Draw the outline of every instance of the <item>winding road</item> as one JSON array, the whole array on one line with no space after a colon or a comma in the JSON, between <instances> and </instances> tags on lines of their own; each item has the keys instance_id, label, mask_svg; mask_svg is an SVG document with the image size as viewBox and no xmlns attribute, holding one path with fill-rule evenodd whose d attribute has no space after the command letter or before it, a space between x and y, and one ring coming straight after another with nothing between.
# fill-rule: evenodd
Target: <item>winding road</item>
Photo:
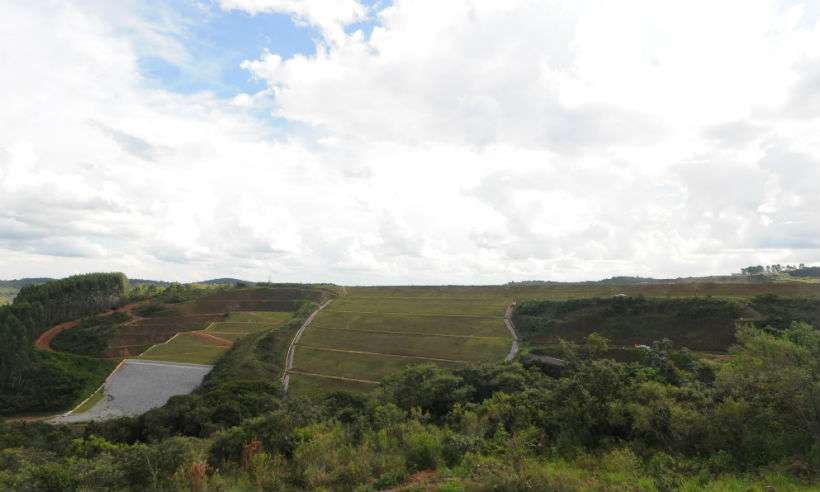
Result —
<instances>
[{"instance_id":1,"label":"winding road","mask_svg":"<svg viewBox=\"0 0 820 492\"><path fill-rule=\"evenodd\" d=\"M36 348L53 351L50 345L54 338L62 332L68 329L76 327L81 322L82 318L73 320L57 324L41 334L34 343ZM124 312L133 317L124 324L129 324L144 318L133 315L132 310L140 304L138 303L133 303L122 307L108 310L92 316L107 316L117 312Z\"/></svg>"},{"instance_id":2,"label":"winding road","mask_svg":"<svg viewBox=\"0 0 820 492\"><path fill-rule=\"evenodd\" d=\"M287 393L289 384L289 376L293 367L293 363L296 343L299 341L304 331L310 324L318 313L334 300L330 299L318 307L305 321L294 336L291 342L287 352L285 368L283 374L282 379L283 390Z\"/></svg>"},{"instance_id":3,"label":"winding road","mask_svg":"<svg viewBox=\"0 0 820 492\"><path fill-rule=\"evenodd\" d=\"M504 321L507 328L510 332L513 338L511 348L509 353L505 359L505 361L512 361L516 356L519 350L519 338L516 331L512 321L512 313L517 303L514 302L508 306L504 317Z\"/></svg>"}]
</instances>

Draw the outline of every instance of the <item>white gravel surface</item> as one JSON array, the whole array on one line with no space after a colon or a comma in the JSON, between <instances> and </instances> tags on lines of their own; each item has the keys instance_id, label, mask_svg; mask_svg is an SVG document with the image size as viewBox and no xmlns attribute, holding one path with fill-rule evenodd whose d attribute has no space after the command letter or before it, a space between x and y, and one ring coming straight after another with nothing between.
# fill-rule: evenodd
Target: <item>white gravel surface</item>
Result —
<instances>
[{"instance_id":1,"label":"white gravel surface","mask_svg":"<svg viewBox=\"0 0 820 492\"><path fill-rule=\"evenodd\" d=\"M58 417L53 420L61 423L111 419L122 416L134 416L163 405L173 396L190 393L200 385L203 379L213 366L203 365L127 359L106 380L104 397L89 411L78 414L69 414Z\"/></svg>"}]
</instances>

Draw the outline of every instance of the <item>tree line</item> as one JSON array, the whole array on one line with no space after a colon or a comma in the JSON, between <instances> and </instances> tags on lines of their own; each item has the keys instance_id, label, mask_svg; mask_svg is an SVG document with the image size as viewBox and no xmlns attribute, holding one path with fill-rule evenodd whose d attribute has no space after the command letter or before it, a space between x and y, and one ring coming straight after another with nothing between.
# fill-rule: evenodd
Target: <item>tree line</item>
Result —
<instances>
[{"instance_id":1,"label":"tree line","mask_svg":"<svg viewBox=\"0 0 820 492\"><path fill-rule=\"evenodd\" d=\"M92 424L81 430L56 426L0 426L0 451L17 458L0 461L0 487L40 490L153 490L378 491L425 479L434 485L407 490L467 491L618 490L813 490L820 474L820 332L800 322L782 331L745 327L738 332L732 362L713 367L712 377L704 377L703 362L665 342L654 344L642 361L626 364L596 357L606 340L591 336L584 346L568 347L565 366L556 375L531 362L474 366L449 371L429 364L412 366L387 378L375 392L361 395L337 391L318 398L280 397L269 380L264 391L234 373L216 386L205 385L197 394L172 398L166 406L139 417ZM250 353L251 345L240 343L232 351Z\"/></svg>"},{"instance_id":2,"label":"tree line","mask_svg":"<svg viewBox=\"0 0 820 492\"><path fill-rule=\"evenodd\" d=\"M0 307L0 414L4 414L34 410L38 411L57 409L73 399L72 393L84 390L87 377L95 377L109 364L83 360L62 354L45 353L34 348L34 341L53 324L94 314L123 302L128 290L128 280L123 273L90 273L22 288L11 305Z\"/></svg>"},{"instance_id":3,"label":"tree line","mask_svg":"<svg viewBox=\"0 0 820 492\"><path fill-rule=\"evenodd\" d=\"M749 276L770 274L787 273L792 273L806 268L805 264L802 263L796 266L787 264L787 265L776 264L770 265L763 265L749 266L741 269L741 274Z\"/></svg>"}]
</instances>

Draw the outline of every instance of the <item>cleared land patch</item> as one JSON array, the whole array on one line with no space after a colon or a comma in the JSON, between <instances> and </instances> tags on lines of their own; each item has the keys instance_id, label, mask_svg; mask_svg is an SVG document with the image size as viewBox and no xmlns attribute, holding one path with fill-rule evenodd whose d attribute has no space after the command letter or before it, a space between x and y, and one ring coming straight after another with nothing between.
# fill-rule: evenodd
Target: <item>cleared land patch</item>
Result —
<instances>
[{"instance_id":1,"label":"cleared land patch","mask_svg":"<svg viewBox=\"0 0 820 492\"><path fill-rule=\"evenodd\" d=\"M54 421L63 423L110 419L122 416L132 416L141 414L152 408L164 405L172 396L189 393L201 384L204 377L211 369L211 365L198 365L157 362L126 359L106 380L102 397L88 410L56 418Z\"/></svg>"}]
</instances>

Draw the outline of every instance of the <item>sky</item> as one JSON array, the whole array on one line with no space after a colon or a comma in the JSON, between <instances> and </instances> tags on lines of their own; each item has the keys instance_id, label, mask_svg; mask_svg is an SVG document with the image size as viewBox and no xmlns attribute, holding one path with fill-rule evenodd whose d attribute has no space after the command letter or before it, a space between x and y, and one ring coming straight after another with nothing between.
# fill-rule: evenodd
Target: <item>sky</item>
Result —
<instances>
[{"instance_id":1,"label":"sky","mask_svg":"<svg viewBox=\"0 0 820 492\"><path fill-rule=\"evenodd\" d=\"M820 1L707 1L391 0L3 0L0 13L0 278L59 276L92 271L124 271L129 277L187 281L226 276L257 280L375 284L486 284L531 279L573 281L628 275L667 277L728 273L751 264L820 264Z\"/></svg>"}]
</instances>

